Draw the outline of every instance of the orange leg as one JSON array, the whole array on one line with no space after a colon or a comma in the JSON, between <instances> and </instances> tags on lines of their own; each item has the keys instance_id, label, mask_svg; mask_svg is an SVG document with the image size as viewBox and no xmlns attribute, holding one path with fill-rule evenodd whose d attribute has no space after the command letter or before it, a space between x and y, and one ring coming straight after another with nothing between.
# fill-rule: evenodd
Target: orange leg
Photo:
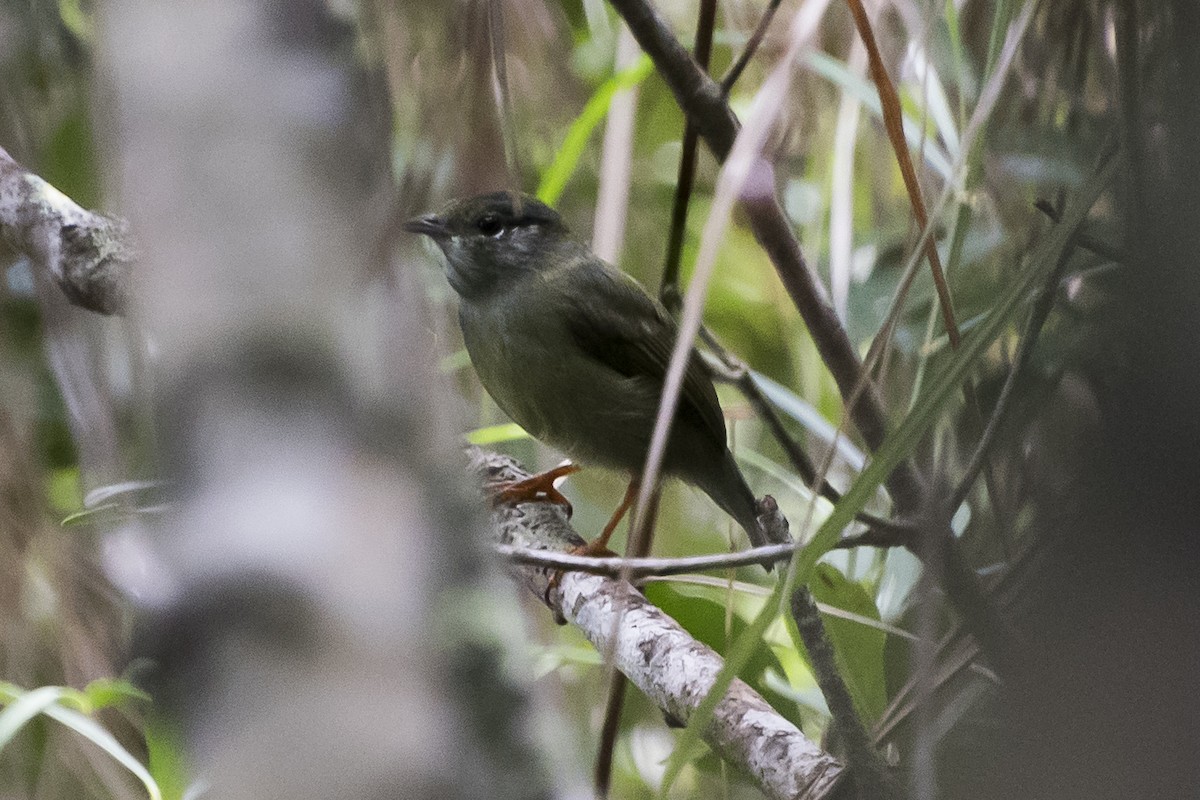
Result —
<instances>
[{"instance_id":1,"label":"orange leg","mask_svg":"<svg viewBox=\"0 0 1200 800\"><path fill-rule=\"evenodd\" d=\"M598 537L588 544L575 549L571 552L582 555L602 556L615 554L607 548L607 544L619 524L632 506L637 497L640 487L640 482L635 478L629 484L623 499Z\"/></svg>"},{"instance_id":2,"label":"orange leg","mask_svg":"<svg viewBox=\"0 0 1200 800\"><path fill-rule=\"evenodd\" d=\"M589 543L572 548L569 552L576 555L599 557L614 557L618 554L608 549L607 544L619 524L633 504L637 497L640 487L640 481L635 477L629 485L622 501L598 537ZM562 579L563 571L553 573L544 594L544 599L550 605L550 597Z\"/></svg>"}]
</instances>

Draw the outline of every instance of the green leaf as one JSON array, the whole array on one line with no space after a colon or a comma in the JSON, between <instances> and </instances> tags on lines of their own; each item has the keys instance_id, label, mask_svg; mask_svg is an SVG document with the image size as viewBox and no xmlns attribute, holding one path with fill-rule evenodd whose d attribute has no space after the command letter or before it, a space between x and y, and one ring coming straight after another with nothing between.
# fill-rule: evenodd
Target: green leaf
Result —
<instances>
[{"instance_id":1,"label":"green leaf","mask_svg":"<svg viewBox=\"0 0 1200 800\"><path fill-rule=\"evenodd\" d=\"M529 434L520 426L515 423L504 423L476 429L467 433L466 437L469 443L478 446L486 446L504 442L530 438Z\"/></svg>"},{"instance_id":2,"label":"green leaf","mask_svg":"<svg viewBox=\"0 0 1200 800\"><path fill-rule=\"evenodd\" d=\"M4 748L11 741L18 731L34 718L66 696L68 690L62 687L49 686L40 688L27 692L6 684L4 688L4 693L10 701L7 707L0 715L0 749Z\"/></svg>"},{"instance_id":3,"label":"green leaf","mask_svg":"<svg viewBox=\"0 0 1200 800\"><path fill-rule=\"evenodd\" d=\"M461 348L445 356L439 361L438 368L441 373L446 374L457 372L470 366L471 364L469 354L465 348Z\"/></svg>"},{"instance_id":4,"label":"green leaf","mask_svg":"<svg viewBox=\"0 0 1200 800\"><path fill-rule=\"evenodd\" d=\"M597 89L585 105L581 113L573 122L553 161L544 173L537 191L537 197L548 205L555 206L570 178L574 173L590 136L607 114L613 98L619 91L637 86L653 72L653 64L648 56L643 55L635 64L616 74Z\"/></svg>"},{"instance_id":5,"label":"green leaf","mask_svg":"<svg viewBox=\"0 0 1200 800\"><path fill-rule=\"evenodd\" d=\"M694 759L701 740L701 733L711 722L716 706L724 696L732 682L751 660L770 625L777 615L785 582L781 580L769 596L760 612L735 639L726 653L725 664L714 679L713 686L688 720L688 724L679 737L675 749L667 763L660 790L660 797L666 797L671 786L684 767Z\"/></svg>"},{"instance_id":6,"label":"green leaf","mask_svg":"<svg viewBox=\"0 0 1200 800\"><path fill-rule=\"evenodd\" d=\"M127 680L110 678L101 678L91 682L84 688L83 693L92 709L96 710L109 707L124 706L128 700L133 700L144 702L150 702L150 696Z\"/></svg>"},{"instance_id":7,"label":"green leaf","mask_svg":"<svg viewBox=\"0 0 1200 800\"><path fill-rule=\"evenodd\" d=\"M81 501L80 474L77 466L72 466L54 469L46 477L46 492L48 504L55 513L66 514L80 507Z\"/></svg>"},{"instance_id":8,"label":"green leaf","mask_svg":"<svg viewBox=\"0 0 1200 800\"><path fill-rule=\"evenodd\" d=\"M87 707L87 696L69 687L47 686L28 691L9 683L0 683L0 701L9 704L0 715L0 750L4 747L22 727L40 713L72 729L101 748L132 773L143 783L151 800L162 800L162 793L146 768L105 729L86 715L63 704L67 702L83 707Z\"/></svg>"},{"instance_id":9,"label":"green leaf","mask_svg":"<svg viewBox=\"0 0 1200 800\"><path fill-rule=\"evenodd\" d=\"M693 637L720 653L753 621L762 604L762 598L743 595L735 592L730 596L723 588L658 582L645 586L645 594L652 603L681 624ZM780 666L769 649L758 649L740 671L739 676L750 683L761 686L762 677L768 668ZM734 612L726 635L726 598L733 604Z\"/></svg>"},{"instance_id":10,"label":"green leaf","mask_svg":"<svg viewBox=\"0 0 1200 800\"><path fill-rule=\"evenodd\" d=\"M535 647L532 652L531 679L537 681L551 673L570 666L595 667L603 666L604 660L591 644L572 644L564 643Z\"/></svg>"},{"instance_id":11,"label":"green leaf","mask_svg":"<svg viewBox=\"0 0 1200 800\"><path fill-rule=\"evenodd\" d=\"M887 636L883 630L858 623L844 618L822 614L824 626L835 653L839 670L860 713L869 724L882 714L887 702L884 653ZM818 602L876 621L880 620L879 612L870 594L859 584L849 580L838 569L827 563L819 563L810 586L812 594Z\"/></svg>"},{"instance_id":12,"label":"green leaf","mask_svg":"<svg viewBox=\"0 0 1200 800\"><path fill-rule=\"evenodd\" d=\"M190 771L186 760L183 734L177 722L159 713L151 713L146 718L144 731L147 745L149 771L166 800L182 800L188 788Z\"/></svg>"},{"instance_id":13,"label":"green leaf","mask_svg":"<svg viewBox=\"0 0 1200 800\"><path fill-rule=\"evenodd\" d=\"M61 527L73 527L95 523L99 524L101 520L127 518L134 516L128 508L118 503L107 503L90 509L85 509L68 514L60 522Z\"/></svg>"},{"instance_id":14,"label":"green leaf","mask_svg":"<svg viewBox=\"0 0 1200 800\"><path fill-rule=\"evenodd\" d=\"M818 438L827 445L836 443L838 454L851 468L857 471L862 469L866 461L865 455L845 436L837 436L837 427L831 424L814 406L786 387L759 373L751 371L752 377L755 383L767 398L783 413L803 426L808 433Z\"/></svg>"},{"instance_id":15,"label":"green leaf","mask_svg":"<svg viewBox=\"0 0 1200 800\"><path fill-rule=\"evenodd\" d=\"M128 481L99 487L87 493L83 500L84 509L66 515L60 524L65 527L92 524L100 525L107 524L111 525L142 515L152 515L164 512L167 508L161 500L163 485L161 481Z\"/></svg>"},{"instance_id":16,"label":"green leaf","mask_svg":"<svg viewBox=\"0 0 1200 800\"><path fill-rule=\"evenodd\" d=\"M144 766L131 754L106 730L95 721L80 713L59 705L53 705L45 710L46 715L66 726L88 739L110 755L115 760L136 776L146 789L151 800L162 800L162 794L156 782Z\"/></svg>"},{"instance_id":17,"label":"green leaf","mask_svg":"<svg viewBox=\"0 0 1200 800\"><path fill-rule=\"evenodd\" d=\"M59 15L64 26L73 34L88 44L92 43L94 36L92 21L83 8L80 0L58 0Z\"/></svg>"}]
</instances>

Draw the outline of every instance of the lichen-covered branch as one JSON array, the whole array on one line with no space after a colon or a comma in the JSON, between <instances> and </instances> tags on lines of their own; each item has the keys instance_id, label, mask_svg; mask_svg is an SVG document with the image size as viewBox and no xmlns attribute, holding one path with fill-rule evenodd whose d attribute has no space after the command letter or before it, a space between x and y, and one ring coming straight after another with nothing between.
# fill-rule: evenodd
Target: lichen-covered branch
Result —
<instances>
[{"instance_id":1,"label":"lichen-covered branch","mask_svg":"<svg viewBox=\"0 0 1200 800\"><path fill-rule=\"evenodd\" d=\"M578 627L601 653L611 653L616 667L667 713L685 723L710 689L724 662L718 654L695 639L629 584L612 578L575 572L564 573L556 588L550 588L551 570L511 565L516 578L550 605L560 618ZM745 683L735 679L702 737L722 758L744 770L771 799L829 798L844 771L842 765L812 742ZM498 543L534 549L565 550L584 542L569 524L563 509L548 502L495 506L492 516L492 533ZM517 480L530 476L513 459L475 449L471 453L471 469L486 483Z\"/></svg>"},{"instance_id":2,"label":"lichen-covered branch","mask_svg":"<svg viewBox=\"0 0 1200 800\"><path fill-rule=\"evenodd\" d=\"M0 227L6 240L33 261L35 268L48 272L72 304L103 314L119 314L125 309L128 293L128 278L133 256L124 221L83 208L43 179L25 169L0 147Z\"/></svg>"}]
</instances>

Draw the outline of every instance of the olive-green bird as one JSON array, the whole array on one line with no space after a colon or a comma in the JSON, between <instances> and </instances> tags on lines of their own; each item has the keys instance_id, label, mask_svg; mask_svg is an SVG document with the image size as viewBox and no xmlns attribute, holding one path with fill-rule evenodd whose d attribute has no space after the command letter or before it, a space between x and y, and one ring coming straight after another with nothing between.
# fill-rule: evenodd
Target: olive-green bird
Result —
<instances>
[{"instance_id":1,"label":"olive-green bird","mask_svg":"<svg viewBox=\"0 0 1200 800\"><path fill-rule=\"evenodd\" d=\"M624 471L633 478L621 508L591 549L601 550L632 498L647 454L677 330L672 317L632 278L594 255L586 246L572 239L558 213L534 198L510 192L496 192L450 203L440 212L409 220L405 229L431 237L446 257L448 280L461 299L459 317L465 345L483 385L507 415L534 436L579 461ZM756 515L756 502L727 446L724 420L707 367L693 349L687 368L662 470L700 488L745 529L754 546L769 543Z\"/></svg>"}]
</instances>

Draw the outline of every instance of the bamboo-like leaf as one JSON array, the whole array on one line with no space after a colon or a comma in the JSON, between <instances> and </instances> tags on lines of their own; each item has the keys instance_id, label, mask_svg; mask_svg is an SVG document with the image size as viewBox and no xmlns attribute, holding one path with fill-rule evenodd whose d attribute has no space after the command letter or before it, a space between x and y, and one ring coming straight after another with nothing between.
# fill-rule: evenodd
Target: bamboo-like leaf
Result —
<instances>
[{"instance_id":1,"label":"bamboo-like leaf","mask_svg":"<svg viewBox=\"0 0 1200 800\"><path fill-rule=\"evenodd\" d=\"M588 140L595 129L607 114L614 96L619 91L637 86L653 72L653 65L648 56L643 55L634 65L616 74L605 82L595 91L571 126L550 167L545 171L537 191L537 198L549 205L555 205L570 178L574 173Z\"/></svg>"},{"instance_id":2,"label":"bamboo-like leaf","mask_svg":"<svg viewBox=\"0 0 1200 800\"><path fill-rule=\"evenodd\" d=\"M143 765L131 754L104 728L85 714L64 705L67 700L77 704L86 704L87 699L82 693L68 687L48 686L26 691L12 684L0 684L0 702L10 702L0 716L0 750L4 747L22 727L40 713L72 729L101 748L132 773L143 783L151 800L163 800L158 785Z\"/></svg>"},{"instance_id":3,"label":"bamboo-like leaf","mask_svg":"<svg viewBox=\"0 0 1200 800\"><path fill-rule=\"evenodd\" d=\"M144 785L151 800L162 800L162 794L156 782L145 767L105 729L95 721L83 714L60 705L55 704L45 709L44 714L70 728L91 741L106 752L136 777Z\"/></svg>"},{"instance_id":4,"label":"bamboo-like leaf","mask_svg":"<svg viewBox=\"0 0 1200 800\"><path fill-rule=\"evenodd\" d=\"M846 92L856 97L876 117L882 119L883 113L879 96L873 85L860 76L854 74L844 62L817 51L805 53L802 63ZM911 147L920 148L927 163L943 180L951 180L953 176L953 167L950 159L941 147L927 140L922 144L922 140L926 139L919 125L908 115L903 116L904 137Z\"/></svg>"},{"instance_id":5,"label":"bamboo-like leaf","mask_svg":"<svg viewBox=\"0 0 1200 800\"><path fill-rule=\"evenodd\" d=\"M0 749L4 748L27 723L66 696L67 691L64 687L48 686L26 692L6 684L4 694L15 699L0 714Z\"/></svg>"},{"instance_id":6,"label":"bamboo-like leaf","mask_svg":"<svg viewBox=\"0 0 1200 800\"><path fill-rule=\"evenodd\" d=\"M483 447L499 443L529 438L529 434L520 426L515 423L504 423L471 430L465 435L470 444Z\"/></svg>"}]
</instances>

